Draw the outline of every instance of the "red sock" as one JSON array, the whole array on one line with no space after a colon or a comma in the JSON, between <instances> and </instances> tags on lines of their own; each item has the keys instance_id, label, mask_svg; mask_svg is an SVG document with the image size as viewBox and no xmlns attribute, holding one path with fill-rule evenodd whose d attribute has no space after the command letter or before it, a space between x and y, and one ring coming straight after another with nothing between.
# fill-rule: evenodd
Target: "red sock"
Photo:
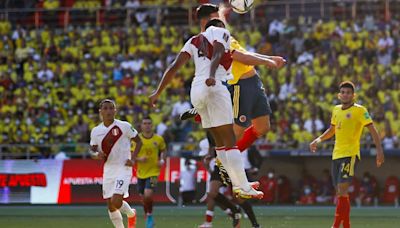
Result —
<instances>
[{"instance_id":1,"label":"red sock","mask_svg":"<svg viewBox=\"0 0 400 228\"><path fill-rule=\"evenodd\" d=\"M334 224L333 223L333 228L339 228L343 220L343 224L344 228L350 228L350 218L349 220L350 212L350 204L349 197L347 196L338 196L337 199L337 204L336 208Z\"/></svg>"},{"instance_id":2,"label":"red sock","mask_svg":"<svg viewBox=\"0 0 400 228\"><path fill-rule=\"evenodd\" d=\"M143 204L145 215L147 215L152 214L153 204L152 200L145 200L144 202L144 206Z\"/></svg>"},{"instance_id":3,"label":"red sock","mask_svg":"<svg viewBox=\"0 0 400 228\"><path fill-rule=\"evenodd\" d=\"M207 210L206 213L206 222L211 223L213 219L213 213L214 215L213 211Z\"/></svg>"},{"instance_id":4,"label":"red sock","mask_svg":"<svg viewBox=\"0 0 400 228\"><path fill-rule=\"evenodd\" d=\"M200 123L201 123L201 117L198 113L197 116L196 114L194 118L195 122Z\"/></svg>"},{"instance_id":5,"label":"red sock","mask_svg":"<svg viewBox=\"0 0 400 228\"><path fill-rule=\"evenodd\" d=\"M239 141L238 139L236 146L237 144L238 148L241 152L243 151L252 145L257 139L259 137L256 131L255 130L253 125L252 125L246 129L243 136Z\"/></svg>"},{"instance_id":6,"label":"red sock","mask_svg":"<svg viewBox=\"0 0 400 228\"><path fill-rule=\"evenodd\" d=\"M148 210L147 214L152 214L153 206L153 201L152 200L148 200L147 203L148 207L147 205L148 209Z\"/></svg>"},{"instance_id":7,"label":"red sock","mask_svg":"<svg viewBox=\"0 0 400 228\"><path fill-rule=\"evenodd\" d=\"M148 209L146 201L143 201L143 204L144 214L147 215Z\"/></svg>"},{"instance_id":8,"label":"red sock","mask_svg":"<svg viewBox=\"0 0 400 228\"><path fill-rule=\"evenodd\" d=\"M343 196L341 200L342 200L343 206L343 227L346 228L350 228L350 210L351 206L350 203L349 196Z\"/></svg>"}]
</instances>

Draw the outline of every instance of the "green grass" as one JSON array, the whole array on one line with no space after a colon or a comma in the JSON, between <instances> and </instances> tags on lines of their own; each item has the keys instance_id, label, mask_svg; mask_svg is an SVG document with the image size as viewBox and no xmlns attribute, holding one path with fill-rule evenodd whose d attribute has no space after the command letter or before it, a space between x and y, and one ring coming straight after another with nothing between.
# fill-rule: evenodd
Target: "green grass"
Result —
<instances>
[{"instance_id":1,"label":"green grass","mask_svg":"<svg viewBox=\"0 0 400 228\"><path fill-rule=\"evenodd\" d=\"M92 228L113 227L108 217L107 213L106 206L0 206L0 227L15 228L44 228ZM255 207L255 212L262 227L267 228L313 228L331 227L334 211L334 207ZM171 228L175 227L184 228L194 228L203 222L205 207L188 207L182 208L166 206L162 206L154 208L154 215L157 228ZM400 228L400 209L391 207L368 207L364 208L352 208L351 223L352 221L352 228ZM213 225L217 228L231 227L230 221L218 208L217 210ZM141 207L137 206L138 212L138 228L144 227L143 213ZM248 219L242 219L241 226L243 228L251 227Z\"/></svg>"}]
</instances>

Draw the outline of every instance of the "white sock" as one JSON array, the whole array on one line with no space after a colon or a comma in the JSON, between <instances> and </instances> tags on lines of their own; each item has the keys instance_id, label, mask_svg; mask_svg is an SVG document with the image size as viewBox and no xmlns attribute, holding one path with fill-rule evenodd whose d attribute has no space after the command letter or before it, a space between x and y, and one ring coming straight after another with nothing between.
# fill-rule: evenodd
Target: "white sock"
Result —
<instances>
[{"instance_id":1,"label":"white sock","mask_svg":"<svg viewBox=\"0 0 400 228\"><path fill-rule=\"evenodd\" d=\"M123 201L122 204L121 208L118 209L123 213L127 215L127 217L133 217L135 214L135 210L132 209L129 204L125 201Z\"/></svg>"},{"instance_id":2,"label":"white sock","mask_svg":"<svg viewBox=\"0 0 400 228\"><path fill-rule=\"evenodd\" d=\"M235 175L235 182L237 183L234 183L232 178L231 177L233 187L239 187L244 190L247 191L251 189L251 185L250 187L244 168L244 166L242 156L240 152L237 148L229 148L226 152L227 159L229 166L229 170L230 168L233 172L234 177Z\"/></svg>"},{"instance_id":3,"label":"white sock","mask_svg":"<svg viewBox=\"0 0 400 228\"><path fill-rule=\"evenodd\" d=\"M117 210L113 212L109 211L108 210L109 216L110 218L115 227L116 228L124 228L123 219L121 214L119 210Z\"/></svg>"},{"instance_id":4,"label":"white sock","mask_svg":"<svg viewBox=\"0 0 400 228\"><path fill-rule=\"evenodd\" d=\"M216 146L215 150L216 150L217 157L221 162L223 166L227 172L229 177L231 180L232 184L234 187L238 186L239 182L236 176L234 171L232 170L230 165L228 161L227 152L225 149L225 147L221 147L217 148Z\"/></svg>"}]
</instances>

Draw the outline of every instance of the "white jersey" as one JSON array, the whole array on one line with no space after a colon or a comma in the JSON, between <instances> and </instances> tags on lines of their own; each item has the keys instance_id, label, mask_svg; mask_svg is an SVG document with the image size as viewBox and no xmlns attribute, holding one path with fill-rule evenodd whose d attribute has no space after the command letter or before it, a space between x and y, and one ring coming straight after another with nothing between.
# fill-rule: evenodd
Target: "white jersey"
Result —
<instances>
[{"instance_id":1,"label":"white jersey","mask_svg":"<svg viewBox=\"0 0 400 228\"><path fill-rule=\"evenodd\" d=\"M138 135L137 131L128 122L115 119L111 125L107 127L102 123L92 129L91 134L90 146L97 146L97 150L106 154L106 161L104 165L104 170L103 177L109 178L118 176L123 174L132 175L132 167L125 166L125 162L129 159L131 159L131 139Z\"/></svg>"},{"instance_id":2,"label":"white jersey","mask_svg":"<svg viewBox=\"0 0 400 228\"><path fill-rule=\"evenodd\" d=\"M217 80L225 81L233 78L231 71L232 59L230 49L230 33L227 29L218 27L211 26L204 32L190 38L185 44L181 51L189 54L194 61L195 65L195 75L193 81L193 85L200 81L204 83L205 80L210 77L210 72L211 60L213 53L213 45L215 41L221 43L225 48L225 54L221 57L220 63L216 71L215 76Z\"/></svg>"}]
</instances>

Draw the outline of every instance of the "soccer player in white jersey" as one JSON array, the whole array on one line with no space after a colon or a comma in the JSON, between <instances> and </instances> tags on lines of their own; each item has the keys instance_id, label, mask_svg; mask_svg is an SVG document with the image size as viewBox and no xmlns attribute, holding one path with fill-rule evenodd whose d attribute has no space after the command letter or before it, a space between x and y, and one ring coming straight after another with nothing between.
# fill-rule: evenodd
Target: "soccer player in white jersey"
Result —
<instances>
[{"instance_id":1,"label":"soccer player in white jersey","mask_svg":"<svg viewBox=\"0 0 400 228\"><path fill-rule=\"evenodd\" d=\"M112 100L106 99L101 101L99 111L102 119L102 123L92 129L91 133L90 148L93 159L100 159L105 161L103 171L103 198L107 201L109 217L116 228L124 228L123 220L121 212L127 215L128 219L128 228L136 228L136 211L123 199L129 196L128 190L132 175L132 167L134 163L132 157L134 153L140 150L142 143L137 131L128 122L115 119L116 109L116 103ZM131 139L136 143L135 151L131 153Z\"/></svg>"},{"instance_id":2,"label":"soccer player in white jersey","mask_svg":"<svg viewBox=\"0 0 400 228\"><path fill-rule=\"evenodd\" d=\"M219 19L212 19L207 23L205 31L189 39L184 46L172 66L167 69L156 91L149 98L153 106L161 93L171 80L176 73L176 69L187 62L190 58L194 58L195 68L195 75L192 82L191 95L191 101L194 106L202 117L202 127L211 131L216 144L217 156L227 171L232 181L234 192L242 197L251 198L263 198L263 193L252 188L247 179L244 169L240 152L235 145L236 143L235 136L233 130L233 119L232 102L229 92L224 84L227 80L232 78L231 71L231 67L232 59L230 49L230 35L229 31L225 29L224 23Z\"/></svg>"}]
</instances>

